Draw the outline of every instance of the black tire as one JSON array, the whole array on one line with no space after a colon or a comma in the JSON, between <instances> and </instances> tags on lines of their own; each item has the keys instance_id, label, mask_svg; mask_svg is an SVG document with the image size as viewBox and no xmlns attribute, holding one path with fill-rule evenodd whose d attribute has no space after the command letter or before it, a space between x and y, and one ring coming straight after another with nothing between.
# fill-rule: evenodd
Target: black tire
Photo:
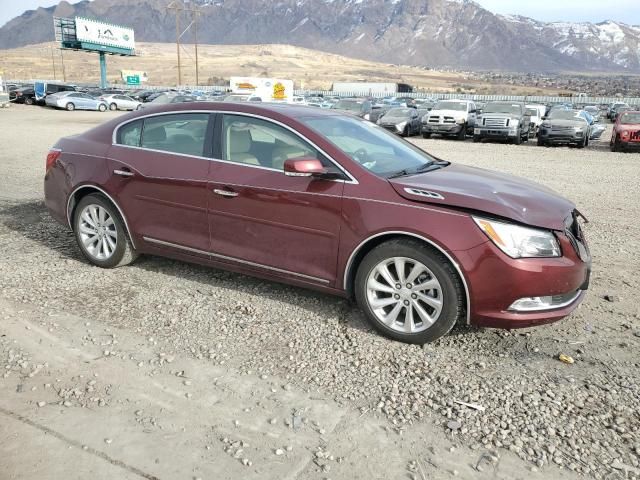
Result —
<instances>
[{"instance_id":1,"label":"black tire","mask_svg":"<svg viewBox=\"0 0 640 480\"><path fill-rule=\"evenodd\" d=\"M410 239L399 239L386 242L376 247L365 256L358 267L355 280L355 296L358 304L373 327L387 337L407 343L416 344L422 344L434 341L448 333L463 316L464 312L465 299L461 282L453 266L443 255L418 240ZM440 284L442 291L442 308L440 314L432 325L424 330L416 333L403 333L393 329L379 321L370 306L367 297L367 280L372 271L381 262L394 257L404 257L420 262L430 270Z\"/></svg>"},{"instance_id":2,"label":"black tire","mask_svg":"<svg viewBox=\"0 0 640 480\"><path fill-rule=\"evenodd\" d=\"M482 141L482 137L479 135L474 135L473 138L473 142L476 143L480 143Z\"/></svg>"},{"instance_id":3,"label":"black tire","mask_svg":"<svg viewBox=\"0 0 640 480\"><path fill-rule=\"evenodd\" d=\"M70 103L67 103L65 107L67 111L74 111L75 109L75 105L73 103L69 102Z\"/></svg>"},{"instance_id":4,"label":"black tire","mask_svg":"<svg viewBox=\"0 0 640 480\"><path fill-rule=\"evenodd\" d=\"M73 228L77 243L84 257L91 263L102 268L114 268L130 264L138 258L138 253L134 249L125 226L124 222L117 209L104 195L95 193L83 197L75 208ZM113 220L117 237L116 240L116 247L111 256L104 260L100 260L90 253L84 245L80 235L80 218L83 211L88 205L97 205L105 209Z\"/></svg>"},{"instance_id":5,"label":"black tire","mask_svg":"<svg viewBox=\"0 0 640 480\"><path fill-rule=\"evenodd\" d=\"M456 139L460 141L464 141L466 138L467 126L466 122L462 127L462 129L457 133L456 138Z\"/></svg>"},{"instance_id":6,"label":"black tire","mask_svg":"<svg viewBox=\"0 0 640 480\"><path fill-rule=\"evenodd\" d=\"M34 105L35 103L35 102L34 98L30 97L26 97L28 98L25 98L24 103L27 105Z\"/></svg>"},{"instance_id":7,"label":"black tire","mask_svg":"<svg viewBox=\"0 0 640 480\"><path fill-rule=\"evenodd\" d=\"M116 103L112 103L109 105L109 109L112 111L116 111L118 108Z\"/></svg>"},{"instance_id":8,"label":"black tire","mask_svg":"<svg viewBox=\"0 0 640 480\"><path fill-rule=\"evenodd\" d=\"M422 135L424 139L430 139L432 134L430 133L423 133Z\"/></svg>"},{"instance_id":9,"label":"black tire","mask_svg":"<svg viewBox=\"0 0 640 480\"><path fill-rule=\"evenodd\" d=\"M98 106L98 110L101 112L105 112L107 109L106 105L105 104L101 104Z\"/></svg>"},{"instance_id":10,"label":"black tire","mask_svg":"<svg viewBox=\"0 0 640 480\"><path fill-rule=\"evenodd\" d=\"M585 138L579 143L575 145L576 148L581 149L585 148L587 144L587 139L585 135Z\"/></svg>"},{"instance_id":11,"label":"black tire","mask_svg":"<svg viewBox=\"0 0 640 480\"><path fill-rule=\"evenodd\" d=\"M540 137L538 137L537 141L537 145L540 146L546 146L546 142Z\"/></svg>"},{"instance_id":12,"label":"black tire","mask_svg":"<svg viewBox=\"0 0 640 480\"><path fill-rule=\"evenodd\" d=\"M522 143L522 133L521 129L518 129L516 136L513 141L514 144L517 145L521 145Z\"/></svg>"}]
</instances>

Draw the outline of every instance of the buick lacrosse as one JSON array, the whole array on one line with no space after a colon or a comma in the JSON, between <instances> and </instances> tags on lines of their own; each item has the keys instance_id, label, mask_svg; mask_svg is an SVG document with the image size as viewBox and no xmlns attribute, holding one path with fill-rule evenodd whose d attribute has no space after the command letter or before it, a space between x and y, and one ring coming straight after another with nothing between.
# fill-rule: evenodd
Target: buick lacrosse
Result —
<instances>
[{"instance_id":1,"label":"buick lacrosse","mask_svg":"<svg viewBox=\"0 0 640 480\"><path fill-rule=\"evenodd\" d=\"M124 115L81 134L60 139L47 155L44 187L47 207L53 217L73 230L81 253L95 266L111 268L129 264L140 254L161 255L354 298L374 328L391 338L410 343L426 343L447 334L457 322L489 327L518 328L553 322L570 314L582 300L589 283L591 259L581 226L584 219L572 203L549 189L520 178L450 163L435 157L374 124L336 111L283 104L196 103L163 105Z\"/></svg>"}]
</instances>

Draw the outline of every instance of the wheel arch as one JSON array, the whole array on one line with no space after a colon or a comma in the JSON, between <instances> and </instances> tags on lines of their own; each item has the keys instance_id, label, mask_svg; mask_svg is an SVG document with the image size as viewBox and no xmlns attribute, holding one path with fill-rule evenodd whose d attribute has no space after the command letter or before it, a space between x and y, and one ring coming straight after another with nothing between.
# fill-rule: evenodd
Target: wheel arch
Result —
<instances>
[{"instance_id":1,"label":"wheel arch","mask_svg":"<svg viewBox=\"0 0 640 480\"><path fill-rule=\"evenodd\" d=\"M132 246L136 250L136 245L126 218L123 211L111 195L101 188L91 184L86 184L75 188L70 194L67 200L67 206L66 210L67 216L67 221L69 226L73 231L73 224L72 220L75 212L75 209L81 199L90 194L97 193L104 195L115 207L123 220L129 238Z\"/></svg>"},{"instance_id":2,"label":"wheel arch","mask_svg":"<svg viewBox=\"0 0 640 480\"><path fill-rule=\"evenodd\" d=\"M470 318L471 304L469 287L465 277L458 264L450 254L435 242L423 236L414 233L403 231L386 231L371 236L365 239L354 249L350 255L345 268L343 282L343 288L351 298L354 293L354 283L358 267L366 255L376 247L390 240L402 238L411 239L418 239L428 248L437 252L445 257L454 268L463 286L465 297L466 324L470 324Z\"/></svg>"}]
</instances>

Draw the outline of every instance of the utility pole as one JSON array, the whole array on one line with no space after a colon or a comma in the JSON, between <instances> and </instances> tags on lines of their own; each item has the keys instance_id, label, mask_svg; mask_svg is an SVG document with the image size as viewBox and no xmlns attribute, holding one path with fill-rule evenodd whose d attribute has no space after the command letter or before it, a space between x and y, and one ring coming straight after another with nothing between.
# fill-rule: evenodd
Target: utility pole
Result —
<instances>
[{"instance_id":1,"label":"utility pole","mask_svg":"<svg viewBox=\"0 0 640 480\"><path fill-rule=\"evenodd\" d=\"M192 8L190 3L188 7L183 0L173 0L167 7L168 10L175 10L176 18L176 42L177 62L178 72L177 76L178 82L178 86L182 84L181 66L181 48L184 48L181 42L182 36L194 25L195 49L196 86L199 84L199 70L198 47L198 18L201 13L197 6L193 7ZM182 15L182 12L190 12L192 15L192 20L182 32L181 30L180 19ZM185 48L185 53L191 58L192 58L188 51Z\"/></svg>"},{"instance_id":2,"label":"utility pole","mask_svg":"<svg viewBox=\"0 0 640 480\"><path fill-rule=\"evenodd\" d=\"M51 48L51 56L53 72L53 76L54 80L57 80L56 75L55 59L54 54L54 49L52 45Z\"/></svg>"},{"instance_id":3,"label":"utility pole","mask_svg":"<svg viewBox=\"0 0 640 480\"><path fill-rule=\"evenodd\" d=\"M64 62L63 50L64 49L60 48L60 53L62 69L63 81L66 82L66 74Z\"/></svg>"}]
</instances>

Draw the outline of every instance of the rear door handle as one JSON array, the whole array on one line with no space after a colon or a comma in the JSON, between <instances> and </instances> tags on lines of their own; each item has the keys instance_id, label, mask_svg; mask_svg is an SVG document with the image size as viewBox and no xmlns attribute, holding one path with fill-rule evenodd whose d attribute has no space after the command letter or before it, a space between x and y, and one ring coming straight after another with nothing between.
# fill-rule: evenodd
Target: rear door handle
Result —
<instances>
[{"instance_id":1,"label":"rear door handle","mask_svg":"<svg viewBox=\"0 0 640 480\"><path fill-rule=\"evenodd\" d=\"M213 192L219 195L232 198L233 197L237 197L238 195L238 193L233 191L218 189L214 189Z\"/></svg>"},{"instance_id":2,"label":"rear door handle","mask_svg":"<svg viewBox=\"0 0 640 480\"><path fill-rule=\"evenodd\" d=\"M130 177L134 175L135 174L127 169L116 169L112 172L116 175L118 175L124 177Z\"/></svg>"}]
</instances>

